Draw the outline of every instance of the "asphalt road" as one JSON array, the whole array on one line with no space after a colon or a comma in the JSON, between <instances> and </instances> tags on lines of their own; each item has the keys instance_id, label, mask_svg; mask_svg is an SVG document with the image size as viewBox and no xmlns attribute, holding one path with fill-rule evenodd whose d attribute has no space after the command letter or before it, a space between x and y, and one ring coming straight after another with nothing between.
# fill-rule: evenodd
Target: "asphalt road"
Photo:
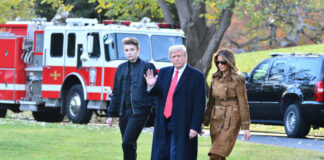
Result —
<instances>
[{"instance_id":1,"label":"asphalt road","mask_svg":"<svg viewBox=\"0 0 324 160\"><path fill-rule=\"evenodd\" d=\"M315 136L317 137L312 136L308 136L305 138L289 138L285 135L287 134L279 133L259 132L253 132L252 130L250 140L246 142L259 143L270 145L281 146L292 148L303 149L324 152L324 136ZM243 141L243 132L239 134L238 139L239 140ZM204 136L209 136L209 131L206 131Z\"/></svg>"}]
</instances>

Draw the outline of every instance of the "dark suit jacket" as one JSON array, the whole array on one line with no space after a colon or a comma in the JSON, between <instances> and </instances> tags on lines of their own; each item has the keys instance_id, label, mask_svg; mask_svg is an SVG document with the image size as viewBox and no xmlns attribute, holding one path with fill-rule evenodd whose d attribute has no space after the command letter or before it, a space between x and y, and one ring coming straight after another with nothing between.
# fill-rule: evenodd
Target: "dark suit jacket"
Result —
<instances>
[{"instance_id":1,"label":"dark suit jacket","mask_svg":"<svg viewBox=\"0 0 324 160\"><path fill-rule=\"evenodd\" d=\"M193 139L189 140L189 133L190 129L193 129L200 133L205 107L205 79L203 74L199 71L187 65L177 84L173 97L173 104L171 120L172 120L174 130L176 149L176 160L192 160L197 159L197 146L198 141L197 137ZM159 100L156 110L156 115L152 149L151 160L165 160L169 153L170 148L166 148L166 122L163 114L166 100L174 69L174 67L167 67L160 70L157 81L155 85L150 92L150 94L158 96Z\"/></svg>"}]
</instances>

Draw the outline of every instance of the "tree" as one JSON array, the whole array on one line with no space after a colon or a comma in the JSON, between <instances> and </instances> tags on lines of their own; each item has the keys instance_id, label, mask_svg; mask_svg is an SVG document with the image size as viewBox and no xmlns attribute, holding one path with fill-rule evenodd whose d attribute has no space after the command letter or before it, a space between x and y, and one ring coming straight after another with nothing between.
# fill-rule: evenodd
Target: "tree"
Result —
<instances>
[{"instance_id":1,"label":"tree","mask_svg":"<svg viewBox=\"0 0 324 160\"><path fill-rule=\"evenodd\" d=\"M211 60L213 55L217 50L220 44L224 34L231 22L231 18L233 14L233 10L238 0L227 0L223 1L203 0L156 0L158 1L150 0L132 1L102 0L91 0L100 4L97 7L98 11L106 10L108 11L104 14L108 16L115 14L117 19L126 19L130 20L142 18L143 14L152 18L159 17L163 14L164 21L167 23L180 23L181 29L186 33L186 44L188 52L188 62L194 67L201 70L206 77L211 67ZM172 12L172 6L175 6L177 12ZM207 13L207 10L211 10L215 8L214 12ZM179 21L176 21L178 17Z\"/></svg>"},{"instance_id":2,"label":"tree","mask_svg":"<svg viewBox=\"0 0 324 160\"><path fill-rule=\"evenodd\" d=\"M33 7L34 3L34 0L27 0L29 1L23 0L3 0L1 1L0 2L0 23L4 23L9 20L14 20L15 18L26 19L31 19L34 15L34 11Z\"/></svg>"},{"instance_id":3,"label":"tree","mask_svg":"<svg viewBox=\"0 0 324 160\"><path fill-rule=\"evenodd\" d=\"M247 31L239 33L237 37L247 37L250 39L242 43L237 40L232 39L230 42L238 48L242 48L246 46L250 49L256 46L257 43L264 43L271 48L295 46L300 44L301 39L307 39L311 42L317 44L322 42L321 38L324 32L324 17L322 16L324 11L324 2L315 0L300 0L296 1L292 0L258 0L253 2L253 5L241 9L242 16L246 13L253 16L249 16L250 20Z\"/></svg>"},{"instance_id":4,"label":"tree","mask_svg":"<svg viewBox=\"0 0 324 160\"><path fill-rule=\"evenodd\" d=\"M182 28L186 34L187 40L186 44L188 49L189 61L190 64L203 72L206 77L211 67L211 60L213 55L217 50L220 44L224 34L229 26L231 22L231 18L233 14L233 10L235 7L235 0L229 0L223 3L220 2L218 3L211 1L204 1L176 0L175 2L179 17L180 17L180 24ZM210 13L210 14L206 12L206 5L212 7L213 5L216 9L216 13ZM166 8L162 8L162 10L166 10Z\"/></svg>"},{"instance_id":5,"label":"tree","mask_svg":"<svg viewBox=\"0 0 324 160\"><path fill-rule=\"evenodd\" d=\"M137 21L143 18L144 17L150 17L152 20L157 21L161 21L162 19L162 15L156 0L138 0L134 1L130 0L89 0L89 3L98 3L97 7L98 13L105 12L104 15L110 19L115 19L131 21Z\"/></svg>"},{"instance_id":6,"label":"tree","mask_svg":"<svg viewBox=\"0 0 324 160\"><path fill-rule=\"evenodd\" d=\"M54 16L56 14L57 10L58 7L53 6L52 4L43 2L43 0L35 0L35 14L39 16L40 17L44 17L48 19L46 20L51 20Z\"/></svg>"},{"instance_id":7,"label":"tree","mask_svg":"<svg viewBox=\"0 0 324 160\"><path fill-rule=\"evenodd\" d=\"M61 0L3 0L1 1L0 2L0 23L5 23L6 21L18 19L23 20L30 20L38 16L39 17L43 17L45 14L45 17L49 19L50 15L54 16L60 7L60 11L70 11L73 7L73 6L69 4L63 4L65 3ZM46 3L45 8L40 7L41 5Z\"/></svg>"},{"instance_id":8,"label":"tree","mask_svg":"<svg viewBox=\"0 0 324 160\"><path fill-rule=\"evenodd\" d=\"M65 1L59 0L36 0L35 4L36 6L35 11L36 9L36 15L40 16L41 17L45 17L49 20L51 20L55 15L56 14L62 10L65 11L69 11L69 17L77 17L92 18L96 18L100 21L103 17L103 15L99 13L95 10L95 7L99 4L93 3L88 3L88 0L63 0Z\"/></svg>"}]
</instances>

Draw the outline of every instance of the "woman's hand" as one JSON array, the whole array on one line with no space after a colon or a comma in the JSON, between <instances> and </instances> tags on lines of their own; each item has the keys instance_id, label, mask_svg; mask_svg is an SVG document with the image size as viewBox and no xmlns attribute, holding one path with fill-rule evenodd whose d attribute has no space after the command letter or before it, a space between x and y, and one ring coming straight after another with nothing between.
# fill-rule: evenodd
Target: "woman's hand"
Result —
<instances>
[{"instance_id":1,"label":"woman's hand","mask_svg":"<svg viewBox=\"0 0 324 160\"><path fill-rule=\"evenodd\" d=\"M250 136L250 131L248 130L244 130L244 140L249 140L251 135Z\"/></svg>"}]
</instances>

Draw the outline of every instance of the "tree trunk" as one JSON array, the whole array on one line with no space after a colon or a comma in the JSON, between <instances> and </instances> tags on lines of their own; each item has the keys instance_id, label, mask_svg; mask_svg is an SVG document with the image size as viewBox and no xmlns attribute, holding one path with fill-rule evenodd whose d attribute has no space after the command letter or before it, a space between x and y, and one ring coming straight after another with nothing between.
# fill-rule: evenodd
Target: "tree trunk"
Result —
<instances>
[{"instance_id":1,"label":"tree trunk","mask_svg":"<svg viewBox=\"0 0 324 160\"><path fill-rule=\"evenodd\" d=\"M206 13L205 12L205 7L204 3L194 4L193 6L191 0L176 0L176 6L180 19L181 27L184 31L186 35L186 43L188 54L188 62L189 64L203 72L206 77L211 67L211 60L214 54L217 50L220 44L224 34L228 28L230 24L232 15L233 15L233 10L235 6L235 0L230 3L228 7L223 10L219 20L218 24L207 25L204 18L199 15Z\"/></svg>"},{"instance_id":2,"label":"tree trunk","mask_svg":"<svg viewBox=\"0 0 324 160\"><path fill-rule=\"evenodd\" d=\"M164 18L165 22L170 24L174 24L175 23L172 17L172 15L169 8L168 7L168 6L165 0L158 0L158 3L162 11Z\"/></svg>"},{"instance_id":3,"label":"tree trunk","mask_svg":"<svg viewBox=\"0 0 324 160\"><path fill-rule=\"evenodd\" d=\"M227 8L223 9L220 16L217 24L207 25L206 20L202 15L206 13L206 7L204 1L200 2L193 0L175 0L176 9L179 16L181 29L185 32L186 38L186 44L188 55L188 63L192 66L198 69L203 72L206 77L211 67L211 60L213 55L217 50L220 44L224 34L230 25L231 19L235 5L236 0L231 0ZM158 3L163 12L164 18L167 23L172 23L171 18L172 19L169 9L165 0L158 0Z\"/></svg>"}]
</instances>

